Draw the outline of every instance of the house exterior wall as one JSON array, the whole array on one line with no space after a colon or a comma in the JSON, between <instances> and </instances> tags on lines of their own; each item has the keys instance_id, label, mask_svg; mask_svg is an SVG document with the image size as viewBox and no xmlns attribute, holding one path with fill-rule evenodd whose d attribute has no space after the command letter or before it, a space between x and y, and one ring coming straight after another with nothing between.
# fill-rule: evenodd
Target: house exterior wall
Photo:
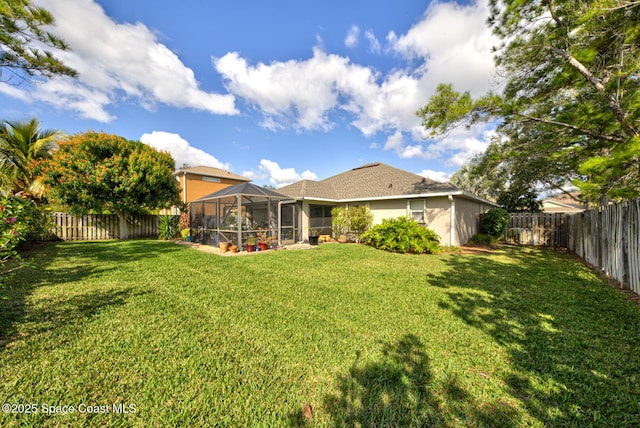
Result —
<instances>
[{"instance_id":1,"label":"house exterior wall","mask_svg":"<svg viewBox=\"0 0 640 428\"><path fill-rule=\"evenodd\" d=\"M188 173L177 175L176 177L180 185L181 192L180 197L182 201L187 203L223 189L243 182L241 181L225 178L221 178L209 177L197 174L192 174ZM215 180L219 180L219 182L207 181L212 179ZM185 198L185 183L186 185L186 201Z\"/></svg>"},{"instance_id":2,"label":"house exterior wall","mask_svg":"<svg viewBox=\"0 0 640 428\"><path fill-rule=\"evenodd\" d=\"M369 207L373 215L373 224L381 224L383 219L395 218L407 215L407 203L406 199L399 199L397 200L392 200L372 201L369 203Z\"/></svg>"},{"instance_id":3,"label":"house exterior wall","mask_svg":"<svg viewBox=\"0 0 640 428\"><path fill-rule=\"evenodd\" d=\"M426 200L425 221L426 227L435 231L440 237L440 243L443 245L450 245L451 233L451 201L445 196L439 197L427 198Z\"/></svg>"},{"instance_id":4,"label":"house exterior wall","mask_svg":"<svg viewBox=\"0 0 640 428\"><path fill-rule=\"evenodd\" d=\"M420 201L425 201L424 219L426 227L435 231L440 237L440 243L444 245L449 245L450 240L451 218L450 212L451 202L445 197L431 197L433 198L420 199ZM372 201L368 204L374 217L373 224L380 224L383 219L400 217L405 216L411 216L411 208L410 201L416 199L398 199L396 200Z\"/></svg>"},{"instance_id":5,"label":"house exterior wall","mask_svg":"<svg viewBox=\"0 0 640 428\"><path fill-rule=\"evenodd\" d=\"M455 239L455 245L463 245L467 243L471 237L479 232L479 215L485 212L492 208L490 205L462 198L456 198L455 201L456 225L455 230L456 234Z\"/></svg>"},{"instance_id":6,"label":"house exterior wall","mask_svg":"<svg viewBox=\"0 0 640 428\"><path fill-rule=\"evenodd\" d=\"M553 201L542 201L541 211L547 213L575 213L584 212L585 209L577 207L572 207L567 205L554 203Z\"/></svg>"},{"instance_id":7,"label":"house exterior wall","mask_svg":"<svg viewBox=\"0 0 640 428\"><path fill-rule=\"evenodd\" d=\"M447 195L438 197L429 197L419 200L424 202L424 216L425 226L439 234L441 245L450 245L459 246L467 243L472 236L478 233L478 223L479 215L492 208L489 204L458 197L451 201ZM418 200L413 198L377 200L366 202L359 202L358 205L366 204L372 212L374 225L382 223L382 219L394 218L412 215L411 202ZM300 220L303 239L308 239L308 233L310 209L310 204L319 204L315 202L303 201ZM453 201L454 224L452 237L452 203ZM346 207L354 203L344 203L337 206Z\"/></svg>"}]
</instances>

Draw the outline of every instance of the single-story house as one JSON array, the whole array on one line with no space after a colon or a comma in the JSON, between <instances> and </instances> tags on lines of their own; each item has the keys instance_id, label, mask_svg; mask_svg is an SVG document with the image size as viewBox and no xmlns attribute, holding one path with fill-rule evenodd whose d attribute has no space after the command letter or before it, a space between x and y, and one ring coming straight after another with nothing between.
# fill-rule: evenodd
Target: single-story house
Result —
<instances>
[{"instance_id":1,"label":"single-story house","mask_svg":"<svg viewBox=\"0 0 640 428\"><path fill-rule=\"evenodd\" d=\"M573 214L585 211L587 207L585 203L579 201L578 194L574 193L569 195L569 194L562 193L554 196L551 196L546 199L542 200L542 204L541 211L547 213L560 213Z\"/></svg>"},{"instance_id":2,"label":"single-story house","mask_svg":"<svg viewBox=\"0 0 640 428\"><path fill-rule=\"evenodd\" d=\"M250 179L241 176L222 169L204 166L197 166L179 170L173 173L180 184L181 192L180 197L182 202L186 204L205 196L231 186L251 181Z\"/></svg>"},{"instance_id":3,"label":"single-story house","mask_svg":"<svg viewBox=\"0 0 640 428\"><path fill-rule=\"evenodd\" d=\"M303 240L307 239L309 228L319 229L322 234L331 234L331 209L336 206L366 205L373 213L373 224L380 224L383 219L410 216L434 231L440 236L442 244L455 246L465 244L478 231L479 215L496 206L492 202L463 191L448 183L442 183L381 163L369 163L320 181L304 180L279 188L278 192L297 201L299 217L298 222Z\"/></svg>"}]
</instances>

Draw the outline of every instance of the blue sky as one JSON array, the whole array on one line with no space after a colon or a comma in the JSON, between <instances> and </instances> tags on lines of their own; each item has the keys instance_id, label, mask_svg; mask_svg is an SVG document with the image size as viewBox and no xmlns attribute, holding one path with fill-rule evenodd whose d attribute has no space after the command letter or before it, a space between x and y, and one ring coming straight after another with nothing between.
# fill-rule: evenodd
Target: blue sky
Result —
<instances>
[{"instance_id":1,"label":"blue sky","mask_svg":"<svg viewBox=\"0 0 640 428\"><path fill-rule=\"evenodd\" d=\"M379 161L442 181L485 147L493 131L485 126L458 130L438 139L428 139L414 111L426 103L438 83L449 82L478 96L496 85L494 66L490 50L496 43L485 23L488 11L486 1L462 2L328 0L307 2L289 0L225 2L188 0L180 2L161 0L34 0L56 16L55 33L66 39L72 50L56 55L80 73L78 79L57 78L35 85L0 82L0 119L21 120L37 117L45 128L59 129L71 134L92 130L117 134L171 152L178 168L183 164L217 166L251 178L258 184L284 185L305 178L320 180L365 163Z\"/></svg>"}]
</instances>

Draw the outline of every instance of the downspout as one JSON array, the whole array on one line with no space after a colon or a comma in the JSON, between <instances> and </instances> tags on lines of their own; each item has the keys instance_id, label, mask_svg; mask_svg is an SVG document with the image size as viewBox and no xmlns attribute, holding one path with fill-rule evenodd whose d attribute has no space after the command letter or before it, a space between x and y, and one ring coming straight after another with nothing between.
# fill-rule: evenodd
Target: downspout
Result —
<instances>
[{"instance_id":1,"label":"downspout","mask_svg":"<svg viewBox=\"0 0 640 428\"><path fill-rule=\"evenodd\" d=\"M450 208L450 237L449 244L450 246L454 246L455 242L455 230L456 222L455 205L455 201L454 196L450 194L448 198L451 203Z\"/></svg>"}]
</instances>

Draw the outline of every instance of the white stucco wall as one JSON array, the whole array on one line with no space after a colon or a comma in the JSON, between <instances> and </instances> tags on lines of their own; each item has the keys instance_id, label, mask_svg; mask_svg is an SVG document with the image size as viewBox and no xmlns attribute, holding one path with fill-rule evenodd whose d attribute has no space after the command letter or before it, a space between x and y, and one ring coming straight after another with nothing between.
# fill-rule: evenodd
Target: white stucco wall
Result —
<instances>
[{"instance_id":1,"label":"white stucco wall","mask_svg":"<svg viewBox=\"0 0 640 428\"><path fill-rule=\"evenodd\" d=\"M426 203L425 222L427 227L435 231L440 237L440 243L443 245L450 245L451 215L450 213L451 203L446 196L441 197L427 198Z\"/></svg>"},{"instance_id":2,"label":"white stucco wall","mask_svg":"<svg viewBox=\"0 0 640 428\"><path fill-rule=\"evenodd\" d=\"M407 202L404 198L400 200L393 200L373 201L369 203L369 207L373 215L373 224L381 224L383 219L394 218L407 215Z\"/></svg>"}]
</instances>

